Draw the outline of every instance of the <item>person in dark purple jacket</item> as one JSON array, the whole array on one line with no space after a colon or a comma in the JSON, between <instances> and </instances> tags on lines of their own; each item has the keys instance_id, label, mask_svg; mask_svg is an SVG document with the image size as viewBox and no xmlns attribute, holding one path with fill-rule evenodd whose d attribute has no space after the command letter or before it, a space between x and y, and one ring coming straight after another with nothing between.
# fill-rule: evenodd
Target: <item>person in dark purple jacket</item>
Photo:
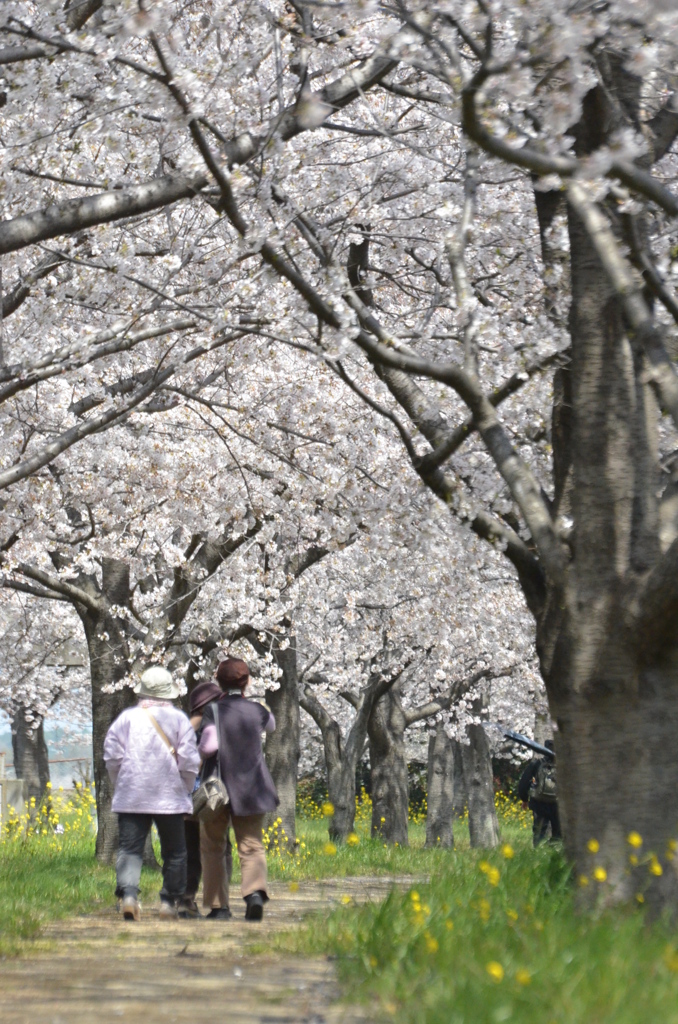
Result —
<instances>
[{"instance_id":1,"label":"person in dark purple jacket","mask_svg":"<svg viewBox=\"0 0 678 1024\"><path fill-rule=\"evenodd\" d=\"M230 823L234 829L241 867L243 897L246 903L246 919L252 921L262 920L264 903L268 900L266 859L262 836L264 814L275 810L279 802L273 781L264 759L261 740L262 733L275 731L275 722L273 714L259 703L245 699L244 691L249 681L249 667L240 659L229 658L219 664L216 677L223 694L217 703L205 707L198 750L205 761L205 778L216 771L218 756L221 776L229 793L230 804L214 822L200 824L200 845L203 870L203 906L212 918L230 918L227 880L224 868L224 853ZM214 715L216 709L219 716L219 751Z\"/></svg>"}]
</instances>

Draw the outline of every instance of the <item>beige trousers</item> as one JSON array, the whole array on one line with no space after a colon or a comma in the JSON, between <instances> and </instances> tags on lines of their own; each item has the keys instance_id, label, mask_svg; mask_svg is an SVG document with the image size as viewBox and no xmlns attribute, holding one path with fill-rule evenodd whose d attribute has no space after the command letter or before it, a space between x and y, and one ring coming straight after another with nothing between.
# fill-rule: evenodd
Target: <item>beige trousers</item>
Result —
<instances>
[{"instance_id":1,"label":"beige trousers","mask_svg":"<svg viewBox=\"0 0 678 1024\"><path fill-rule=\"evenodd\" d=\"M239 816L233 815L227 807L214 822L200 824L200 845L203 875L203 891L202 902L204 910L229 906L228 881L225 870L224 855L230 824L234 829L241 868L241 891L243 897L257 891L267 892L267 871L265 851L262 839L263 815Z\"/></svg>"}]
</instances>

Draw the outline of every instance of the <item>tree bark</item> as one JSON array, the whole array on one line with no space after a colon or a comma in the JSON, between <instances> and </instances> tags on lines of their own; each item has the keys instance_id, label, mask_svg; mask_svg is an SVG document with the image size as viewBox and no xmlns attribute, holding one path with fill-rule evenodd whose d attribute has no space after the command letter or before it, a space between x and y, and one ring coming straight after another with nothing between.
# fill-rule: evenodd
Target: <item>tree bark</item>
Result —
<instances>
[{"instance_id":1,"label":"tree bark","mask_svg":"<svg viewBox=\"0 0 678 1024\"><path fill-rule=\"evenodd\" d=\"M48 751L45 740L43 719L39 716L29 721L26 706L17 702L13 707L12 724L12 738L13 756L16 778L24 780L26 799L35 798L36 804L40 804L45 792L46 784L50 781Z\"/></svg>"},{"instance_id":2,"label":"tree bark","mask_svg":"<svg viewBox=\"0 0 678 1024\"><path fill-rule=\"evenodd\" d=\"M400 684L396 684L374 704L368 722L372 809L371 834L373 838L380 838L386 843L408 846L408 816L409 794L408 771L405 744L406 719L402 708Z\"/></svg>"},{"instance_id":3,"label":"tree bark","mask_svg":"<svg viewBox=\"0 0 678 1024\"><path fill-rule=\"evenodd\" d=\"M295 822L298 768L300 752L300 714L297 669L297 654L295 637L290 637L290 647L283 651L274 652L276 663L282 670L279 689L266 691L266 700L276 720L275 732L267 736L265 755L280 801L279 809L267 817L266 826L278 817L282 818L282 826L290 844L294 845L296 838L296 826Z\"/></svg>"},{"instance_id":4,"label":"tree bark","mask_svg":"<svg viewBox=\"0 0 678 1024\"><path fill-rule=\"evenodd\" d=\"M461 760L468 793L468 803L470 843L472 848L492 848L499 843L499 830L494 799L493 772L490 748L484 728L481 723L468 726L466 735L468 742L460 744ZM473 701L472 710L474 714L484 714L484 700L482 696Z\"/></svg>"},{"instance_id":5,"label":"tree bark","mask_svg":"<svg viewBox=\"0 0 678 1024\"><path fill-rule=\"evenodd\" d=\"M428 750L427 789L426 847L454 848L453 828L454 808L454 745L440 723L435 730L430 732Z\"/></svg>"},{"instance_id":6,"label":"tree bark","mask_svg":"<svg viewBox=\"0 0 678 1024\"><path fill-rule=\"evenodd\" d=\"M610 651L609 669L594 687L559 704L557 744L559 808L566 849L583 883L577 889L583 903L633 901L638 893L654 911L678 905L678 880L672 846L678 839L678 788L676 784L677 763L675 738L678 725L678 706L675 696L678 685L678 644L657 653L651 665L637 665L635 672L627 667L634 662L624 650L615 658ZM593 871L601 866L607 874L603 885L596 880ZM643 839L639 850L628 843L631 832ZM592 838L600 844L600 851L593 855L587 847ZM629 857L636 855L640 862L635 869ZM619 670L623 667L627 677L621 680Z\"/></svg>"},{"instance_id":7,"label":"tree bark","mask_svg":"<svg viewBox=\"0 0 678 1024\"><path fill-rule=\"evenodd\" d=\"M101 596L101 611L97 613L91 609L77 606L85 631L89 655L92 693L93 769L97 811L96 858L103 863L113 863L117 849L118 839L117 817L111 809L113 790L103 759L103 748L105 736L111 724L122 711L133 704L134 698L130 688L108 692L102 690L123 678L129 670L129 651L124 626L108 611L111 605L125 606L129 599L129 568L124 562L108 558L103 560ZM90 589L94 587L96 581L90 581Z\"/></svg>"},{"instance_id":8,"label":"tree bark","mask_svg":"<svg viewBox=\"0 0 678 1024\"><path fill-rule=\"evenodd\" d=\"M320 729L323 740L328 783L328 795L334 811L329 823L329 835L333 841L344 842L354 828L356 787L356 769L364 748L367 735L368 722L375 702L394 685L410 662L409 661L392 675L386 677L379 671L373 672L360 696L348 700L356 709L356 716L344 740L339 724L331 716L316 697L310 684L305 683L300 699L300 705L314 720Z\"/></svg>"},{"instance_id":9,"label":"tree bark","mask_svg":"<svg viewBox=\"0 0 678 1024\"><path fill-rule=\"evenodd\" d=\"M453 802L453 816L456 821L463 818L468 809L468 789L464 772L461 749L461 745L458 740L452 740L453 758L454 763Z\"/></svg>"}]
</instances>

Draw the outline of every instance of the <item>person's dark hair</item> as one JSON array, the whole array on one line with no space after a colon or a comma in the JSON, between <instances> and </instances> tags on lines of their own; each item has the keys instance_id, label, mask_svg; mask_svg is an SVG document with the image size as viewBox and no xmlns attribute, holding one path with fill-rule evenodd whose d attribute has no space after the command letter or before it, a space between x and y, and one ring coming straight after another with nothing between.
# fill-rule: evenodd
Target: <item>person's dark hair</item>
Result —
<instances>
[{"instance_id":1,"label":"person's dark hair","mask_svg":"<svg viewBox=\"0 0 678 1024\"><path fill-rule=\"evenodd\" d=\"M203 709L208 704L219 699L222 692L220 687L215 683L211 681L206 681L197 685L191 692L189 696L189 711L191 715L195 714Z\"/></svg>"},{"instance_id":2,"label":"person's dark hair","mask_svg":"<svg viewBox=\"0 0 678 1024\"><path fill-rule=\"evenodd\" d=\"M219 663L216 674L216 679L223 691L238 688L242 690L245 688L249 677L249 668L246 662L242 659L229 658Z\"/></svg>"}]
</instances>

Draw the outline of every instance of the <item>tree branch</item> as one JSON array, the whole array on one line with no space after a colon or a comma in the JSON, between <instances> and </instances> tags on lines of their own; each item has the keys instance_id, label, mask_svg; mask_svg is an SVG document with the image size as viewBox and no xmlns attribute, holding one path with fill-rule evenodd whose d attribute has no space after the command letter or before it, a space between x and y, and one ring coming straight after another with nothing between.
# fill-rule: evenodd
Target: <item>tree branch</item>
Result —
<instances>
[{"instance_id":1,"label":"tree branch","mask_svg":"<svg viewBox=\"0 0 678 1024\"><path fill-rule=\"evenodd\" d=\"M568 184L568 198L574 210L586 229L612 287L619 297L629 329L644 349L649 363L650 382L653 386L663 407L669 411L674 423L678 428L678 376L665 350L662 330L653 321L652 316L643 296L642 284L621 252L609 223L600 209L591 199L584 185L577 181Z\"/></svg>"},{"instance_id":2,"label":"tree branch","mask_svg":"<svg viewBox=\"0 0 678 1024\"><path fill-rule=\"evenodd\" d=\"M102 603L98 601L87 593L74 585L24 563L19 563L12 571L17 572L52 592L63 595L64 599L80 604L99 614L103 609Z\"/></svg>"},{"instance_id":3,"label":"tree branch","mask_svg":"<svg viewBox=\"0 0 678 1024\"><path fill-rule=\"evenodd\" d=\"M0 254L16 251L41 241L77 232L86 228L159 209L185 198L196 196L208 182L207 176L202 174L189 177L174 174L157 178L152 181L118 190L107 191L98 195L68 200L0 223Z\"/></svg>"}]
</instances>

